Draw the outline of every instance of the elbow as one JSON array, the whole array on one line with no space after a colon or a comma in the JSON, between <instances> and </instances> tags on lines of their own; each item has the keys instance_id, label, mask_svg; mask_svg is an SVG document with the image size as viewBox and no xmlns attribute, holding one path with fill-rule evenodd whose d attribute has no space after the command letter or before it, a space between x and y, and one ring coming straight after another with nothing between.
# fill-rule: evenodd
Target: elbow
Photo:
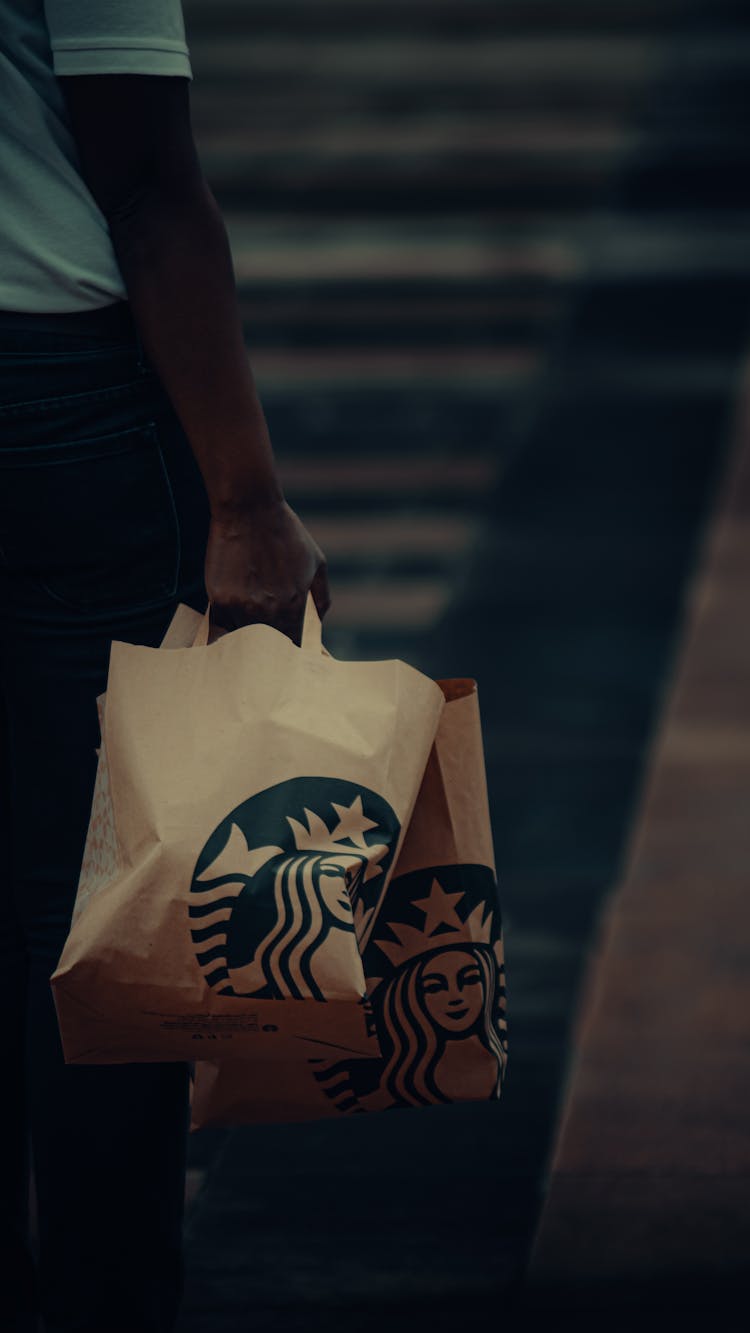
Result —
<instances>
[{"instance_id":1,"label":"elbow","mask_svg":"<svg viewBox=\"0 0 750 1333\"><path fill-rule=\"evenodd\" d=\"M154 182L144 180L134 184L125 191L108 200L99 200L98 204L112 233L122 228L126 228L134 219L147 213L153 205L156 193Z\"/></svg>"},{"instance_id":2,"label":"elbow","mask_svg":"<svg viewBox=\"0 0 750 1333\"><path fill-rule=\"evenodd\" d=\"M214 196L201 173L190 179L144 181L123 194L105 213L112 243L121 269L126 280L177 262L190 262L214 247L220 234L224 245L225 229Z\"/></svg>"},{"instance_id":3,"label":"elbow","mask_svg":"<svg viewBox=\"0 0 750 1333\"><path fill-rule=\"evenodd\" d=\"M156 235L166 229L174 237L176 229L190 216L205 209L206 205L212 198L209 188L201 172L187 177L171 178L159 177L139 180L101 208L116 248L140 247L144 238Z\"/></svg>"},{"instance_id":4,"label":"elbow","mask_svg":"<svg viewBox=\"0 0 750 1333\"><path fill-rule=\"evenodd\" d=\"M113 229L127 226L140 218L170 211L183 211L205 197L209 190L200 168L194 171L168 175L161 173L139 178L107 200L97 200L109 226Z\"/></svg>"}]
</instances>

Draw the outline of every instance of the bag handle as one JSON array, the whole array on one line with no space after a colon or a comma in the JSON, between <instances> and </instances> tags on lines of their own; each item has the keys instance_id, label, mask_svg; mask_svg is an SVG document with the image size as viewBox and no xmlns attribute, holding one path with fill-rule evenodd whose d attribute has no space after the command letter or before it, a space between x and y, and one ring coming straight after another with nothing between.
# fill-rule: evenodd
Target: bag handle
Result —
<instances>
[{"instance_id":1,"label":"bag handle","mask_svg":"<svg viewBox=\"0 0 750 1333\"><path fill-rule=\"evenodd\" d=\"M316 653L326 652L322 644L322 625L311 592L308 592L307 597L302 632L301 647L304 651ZM204 647L208 645L211 632L217 638L229 632L222 627L212 626L210 621L211 603L209 602L198 626L193 641L193 647Z\"/></svg>"},{"instance_id":2,"label":"bag handle","mask_svg":"<svg viewBox=\"0 0 750 1333\"><path fill-rule=\"evenodd\" d=\"M192 646L195 647L204 647L208 645L209 637L211 627L210 620L211 604L209 600L206 610L199 623L194 636Z\"/></svg>"},{"instance_id":3,"label":"bag handle","mask_svg":"<svg viewBox=\"0 0 750 1333\"><path fill-rule=\"evenodd\" d=\"M324 651L322 643L322 626L312 594L308 591L302 630L301 643L302 649L309 652L320 653Z\"/></svg>"}]
</instances>

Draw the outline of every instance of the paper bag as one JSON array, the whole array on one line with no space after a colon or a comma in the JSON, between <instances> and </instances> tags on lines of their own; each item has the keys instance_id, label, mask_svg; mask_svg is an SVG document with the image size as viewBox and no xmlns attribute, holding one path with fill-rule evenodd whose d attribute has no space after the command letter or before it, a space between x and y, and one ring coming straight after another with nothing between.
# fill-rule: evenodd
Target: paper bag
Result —
<instances>
[{"instance_id":1,"label":"paper bag","mask_svg":"<svg viewBox=\"0 0 750 1333\"><path fill-rule=\"evenodd\" d=\"M471 680L439 681L447 701L407 833L384 898L361 923L360 939L368 994L373 1007L380 1054L319 1052L303 1063L272 1066L262 1060L201 1063L195 1067L192 1114L193 1128L259 1121L298 1120L498 1097L506 1063L507 1043L503 949L476 686Z\"/></svg>"},{"instance_id":2,"label":"paper bag","mask_svg":"<svg viewBox=\"0 0 750 1333\"><path fill-rule=\"evenodd\" d=\"M181 607L161 650L113 642L92 813L72 927L52 982L66 1061L76 1063L182 1060L237 1052L275 1060L322 1050L376 1051L356 934L383 896L417 793L444 702L437 685L401 661L339 662L322 651L319 619L309 598L301 648L267 625L247 626L207 644L208 619ZM196 635L196 646L173 646Z\"/></svg>"}]
</instances>

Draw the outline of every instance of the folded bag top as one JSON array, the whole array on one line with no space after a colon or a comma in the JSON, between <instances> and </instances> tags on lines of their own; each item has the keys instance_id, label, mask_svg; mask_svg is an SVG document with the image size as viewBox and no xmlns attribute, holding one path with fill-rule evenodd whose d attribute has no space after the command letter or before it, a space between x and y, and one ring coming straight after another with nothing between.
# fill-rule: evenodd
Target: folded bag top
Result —
<instances>
[{"instance_id":1,"label":"folded bag top","mask_svg":"<svg viewBox=\"0 0 750 1333\"><path fill-rule=\"evenodd\" d=\"M301 647L268 625L249 625L209 641L210 618L179 608L180 634L166 634L170 652L116 641L112 644L97 786L73 925L53 981L66 1059L85 1063L196 1058L210 1042L212 1056L259 1051L276 1060L311 1042L371 1051L374 1039L361 960L369 925L384 893L419 787L444 704L440 686L402 661L342 662L322 650L320 620L308 597Z\"/></svg>"}]
</instances>

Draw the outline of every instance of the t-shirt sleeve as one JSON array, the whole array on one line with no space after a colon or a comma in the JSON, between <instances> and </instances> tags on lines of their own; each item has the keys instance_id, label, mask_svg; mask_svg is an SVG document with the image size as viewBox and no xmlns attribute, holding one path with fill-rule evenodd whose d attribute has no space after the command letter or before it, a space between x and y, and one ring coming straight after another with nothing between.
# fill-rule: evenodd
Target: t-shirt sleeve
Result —
<instances>
[{"instance_id":1,"label":"t-shirt sleeve","mask_svg":"<svg viewBox=\"0 0 750 1333\"><path fill-rule=\"evenodd\" d=\"M44 0L55 75L70 75L116 73L193 76L186 42L181 0Z\"/></svg>"}]
</instances>

